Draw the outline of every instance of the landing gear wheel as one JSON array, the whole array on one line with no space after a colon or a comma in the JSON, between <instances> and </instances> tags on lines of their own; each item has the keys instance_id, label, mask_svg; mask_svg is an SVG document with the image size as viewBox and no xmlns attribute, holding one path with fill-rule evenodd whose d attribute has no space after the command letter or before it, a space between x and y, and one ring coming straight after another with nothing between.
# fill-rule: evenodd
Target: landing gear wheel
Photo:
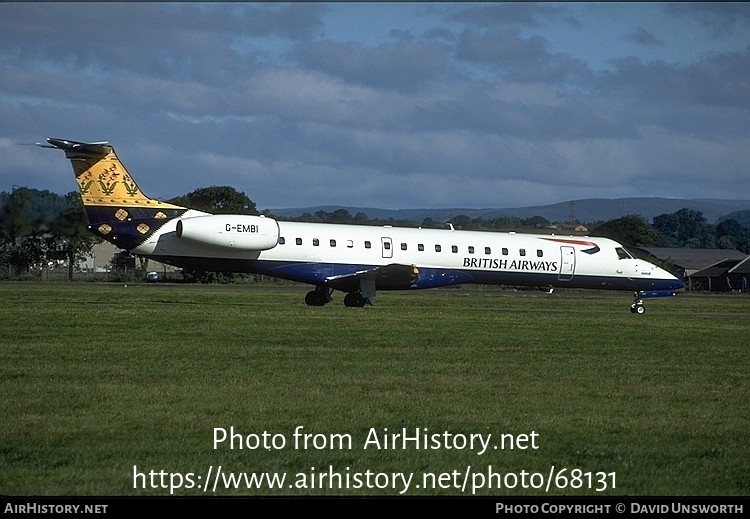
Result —
<instances>
[{"instance_id":1,"label":"landing gear wheel","mask_svg":"<svg viewBox=\"0 0 750 519\"><path fill-rule=\"evenodd\" d=\"M366 298L362 297L361 293L355 292L351 292L346 294L344 298L344 305L347 307L364 307L366 303Z\"/></svg>"},{"instance_id":2,"label":"landing gear wheel","mask_svg":"<svg viewBox=\"0 0 750 519\"><path fill-rule=\"evenodd\" d=\"M306 305L311 306L323 306L332 300L329 289L325 287L317 287L316 289L311 291L307 293L305 297L305 301Z\"/></svg>"},{"instance_id":3,"label":"landing gear wheel","mask_svg":"<svg viewBox=\"0 0 750 519\"><path fill-rule=\"evenodd\" d=\"M637 314L641 315L645 313L645 308L639 292L635 292L634 297L634 301L630 308L631 313Z\"/></svg>"}]
</instances>

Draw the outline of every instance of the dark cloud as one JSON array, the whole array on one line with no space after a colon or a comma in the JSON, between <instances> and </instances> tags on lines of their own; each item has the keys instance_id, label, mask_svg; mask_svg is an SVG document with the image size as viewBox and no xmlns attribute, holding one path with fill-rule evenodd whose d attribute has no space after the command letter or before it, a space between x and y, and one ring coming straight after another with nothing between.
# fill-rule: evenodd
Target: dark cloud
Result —
<instances>
[{"instance_id":1,"label":"dark cloud","mask_svg":"<svg viewBox=\"0 0 750 519\"><path fill-rule=\"evenodd\" d=\"M750 46L746 51L714 54L687 65L666 63L661 61L644 63L635 58L622 59L616 62L616 72L600 74L601 92L609 98L620 101L624 113L643 124L655 124L678 134L702 135L708 138L719 138L750 135L750 96Z\"/></svg>"},{"instance_id":2,"label":"dark cloud","mask_svg":"<svg viewBox=\"0 0 750 519\"><path fill-rule=\"evenodd\" d=\"M561 17L568 10L563 6L557 6L543 3L539 4L519 2L517 3L505 3L475 4L470 7L463 7L448 16L451 21L463 23L471 26L487 28L500 27L526 27L537 28L546 24L546 20Z\"/></svg>"},{"instance_id":3,"label":"dark cloud","mask_svg":"<svg viewBox=\"0 0 750 519\"><path fill-rule=\"evenodd\" d=\"M746 32L750 27L750 4L743 2L702 2L689 4L669 3L665 5L665 13L678 19L687 20L698 23L708 30L704 33L709 37L717 39L726 37L740 31Z\"/></svg>"},{"instance_id":4,"label":"dark cloud","mask_svg":"<svg viewBox=\"0 0 750 519\"><path fill-rule=\"evenodd\" d=\"M520 61L541 59L547 56L548 41L539 36L523 39L516 30L501 31L487 31L479 33L472 30L467 30L462 34L457 46L456 55L461 59L479 63L501 66L507 63L514 63Z\"/></svg>"},{"instance_id":5,"label":"dark cloud","mask_svg":"<svg viewBox=\"0 0 750 519\"><path fill-rule=\"evenodd\" d=\"M285 6L268 5L259 7L242 4L133 4L123 3L91 4L40 3L3 6L9 11L0 20L0 46L11 51L17 61L38 63L42 67L55 69L84 76L95 76L112 70L180 80L192 79L210 83L224 81L238 70L246 69L263 53L243 44L247 39L274 36L296 40L307 40L322 30L321 14L326 8L319 4L292 4ZM33 41L33 45L21 45L25 41Z\"/></svg>"},{"instance_id":6,"label":"dark cloud","mask_svg":"<svg viewBox=\"0 0 750 519\"><path fill-rule=\"evenodd\" d=\"M561 54L550 53L550 45L543 37L535 36L524 38L515 30L478 32L471 29L463 32L456 46L456 57L460 60L479 65L507 80L528 83L541 82L584 85L593 77L591 70L583 61Z\"/></svg>"},{"instance_id":7,"label":"dark cloud","mask_svg":"<svg viewBox=\"0 0 750 519\"><path fill-rule=\"evenodd\" d=\"M639 26L634 32L625 35L624 39L639 45L648 46L664 46L664 41L658 38L651 32Z\"/></svg>"},{"instance_id":8,"label":"dark cloud","mask_svg":"<svg viewBox=\"0 0 750 519\"><path fill-rule=\"evenodd\" d=\"M355 42L340 43L323 41L303 44L296 47L293 53L296 60L305 67L323 72L346 81L379 88L385 88L399 90L412 90L427 81L444 78L448 71L448 63L445 46L435 42L416 42L408 40L401 40L395 43L385 43L369 49Z\"/></svg>"},{"instance_id":9,"label":"dark cloud","mask_svg":"<svg viewBox=\"0 0 750 519\"><path fill-rule=\"evenodd\" d=\"M427 30L423 36L425 40L436 40L453 41L456 39L456 35L447 27L437 27L428 31Z\"/></svg>"}]
</instances>

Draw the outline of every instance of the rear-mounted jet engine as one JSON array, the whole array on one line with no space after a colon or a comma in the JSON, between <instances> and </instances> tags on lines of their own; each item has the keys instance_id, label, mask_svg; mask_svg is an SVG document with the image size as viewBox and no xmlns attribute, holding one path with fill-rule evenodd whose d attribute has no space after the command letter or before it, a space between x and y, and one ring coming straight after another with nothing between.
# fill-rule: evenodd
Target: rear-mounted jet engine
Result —
<instances>
[{"instance_id":1,"label":"rear-mounted jet engine","mask_svg":"<svg viewBox=\"0 0 750 519\"><path fill-rule=\"evenodd\" d=\"M209 215L181 219L177 222L176 233L179 238L208 245L241 250L256 251L269 250L277 245L279 237L279 227L276 220L262 216L242 215Z\"/></svg>"}]
</instances>

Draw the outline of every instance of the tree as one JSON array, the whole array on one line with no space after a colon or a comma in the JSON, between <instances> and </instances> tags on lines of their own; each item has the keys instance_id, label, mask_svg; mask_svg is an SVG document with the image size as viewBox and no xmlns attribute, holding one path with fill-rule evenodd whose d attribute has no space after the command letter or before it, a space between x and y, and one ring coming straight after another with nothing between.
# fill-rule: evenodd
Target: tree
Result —
<instances>
[{"instance_id":1,"label":"tree","mask_svg":"<svg viewBox=\"0 0 750 519\"><path fill-rule=\"evenodd\" d=\"M654 217L653 225L660 235L656 243L661 246L674 247L701 248L712 248L714 244L713 234L702 212L685 208L671 214L665 214Z\"/></svg>"},{"instance_id":2,"label":"tree","mask_svg":"<svg viewBox=\"0 0 750 519\"><path fill-rule=\"evenodd\" d=\"M748 255L750 248L750 230L741 226L735 219L726 219L719 222L714 228L714 233L716 237L716 243L720 249L736 249Z\"/></svg>"},{"instance_id":3,"label":"tree","mask_svg":"<svg viewBox=\"0 0 750 519\"><path fill-rule=\"evenodd\" d=\"M328 221L331 223L336 223L347 224L351 223L353 219L351 214L347 210L342 208L337 210L330 214Z\"/></svg>"},{"instance_id":4,"label":"tree","mask_svg":"<svg viewBox=\"0 0 750 519\"><path fill-rule=\"evenodd\" d=\"M135 272L136 268L136 257L128 251L119 251L114 254L112 260L110 261L113 271L118 272Z\"/></svg>"},{"instance_id":5,"label":"tree","mask_svg":"<svg viewBox=\"0 0 750 519\"><path fill-rule=\"evenodd\" d=\"M4 262L8 267L8 276L12 274L13 266L22 267L27 270L39 256L36 249L37 241L29 238L35 233L37 224L31 216L30 207L33 196L33 191L27 188L14 188L12 192L7 196L0 215L0 248L2 252Z\"/></svg>"},{"instance_id":6,"label":"tree","mask_svg":"<svg viewBox=\"0 0 750 519\"><path fill-rule=\"evenodd\" d=\"M257 215L258 213L255 203L251 201L244 192L240 192L229 186L211 186L213 187L200 188L190 193L173 199L169 201L171 203L210 213L223 214L242 214Z\"/></svg>"},{"instance_id":7,"label":"tree","mask_svg":"<svg viewBox=\"0 0 750 519\"><path fill-rule=\"evenodd\" d=\"M31 234L33 223L29 208L32 197L32 191L27 188L14 188L12 192L7 196L0 215L0 236L5 244L6 242L15 243L15 239Z\"/></svg>"},{"instance_id":8,"label":"tree","mask_svg":"<svg viewBox=\"0 0 750 519\"><path fill-rule=\"evenodd\" d=\"M443 228L444 226L434 221L432 218L427 217L425 218L424 218L422 222L421 227L426 228Z\"/></svg>"},{"instance_id":9,"label":"tree","mask_svg":"<svg viewBox=\"0 0 750 519\"><path fill-rule=\"evenodd\" d=\"M69 268L69 278L71 278L74 263L89 251L96 239L87 229L87 220L79 194L73 191L64 196L49 192L24 187L15 189L9 194L3 193L3 205L0 211L0 247L3 257L3 263L8 264L8 273L12 273L13 265L27 270L33 266L41 267L43 278L50 262L54 260L67 260Z\"/></svg>"},{"instance_id":10,"label":"tree","mask_svg":"<svg viewBox=\"0 0 750 519\"><path fill-rule=\"evenodd\" d=\"M88 231L87 218L80 196L77 192L70 192L64 197L68 206L66 210L60 214L51 222L50 230L55 242L53 252L55 259L65 259L68 267L67 277L71 281L73 277L74 267L77 262L85 258L99 239Z\"/></svg>"},{"instance_id":11,"label":"tree","mask_svg":"<svg viewBox=\"0 0 750 519\"><path fill-rule=\"evenodd\" d=\"M636 215L630 215L607 221L591 230L593 235L600 235L615 240L625 245L638 246L649 246L655 244L658 238L658 232L651 226L646 221L643 217Z\"/></svg>"},{"instance_id":12,"label":"tree","mask_svg":"<svg viewBox=\"0 0 750 519\"><path fill-rule=\"evenodd\" d=\"M545 218L541 216L534 216L534 217L524 220L527 226L535 228L545 228L551 225L550 221Z\"/></svg>"},{"instance_id":13,"label":"tree","mask_svg":"<svg viewBox=\"0 0 750 519\"><path fill-rule=\"evenodd\" d=\"M451 217L450 221L454 226L457 229L469 230L474 228L471 218L466 215L456 215Z\"/></svg>"}]
</instances>

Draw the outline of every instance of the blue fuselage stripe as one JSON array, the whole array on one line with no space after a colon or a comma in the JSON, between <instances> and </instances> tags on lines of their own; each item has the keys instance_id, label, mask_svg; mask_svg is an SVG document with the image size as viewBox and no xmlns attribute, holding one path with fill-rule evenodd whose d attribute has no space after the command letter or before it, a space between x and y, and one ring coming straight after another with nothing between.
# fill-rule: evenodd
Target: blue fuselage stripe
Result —
<instances>
[{"instance_id":1,"label":"blue fuselage stripe","mask_svg":"<svg viewBox=\"0 0 750 519\"><path fill-rule=\"evenodd\" d=\"M436 268L428 268L420 267L418 276L415 282L406 284L401 288L426 289L465 283L492 284L519 286L542 286L584 288L618 290L672 290L682 288L681 282L673 279L633 279L625 277L575 275L570 280L560 280L558 273L539 272ZM323 284L332 277L352 275L363 270L375 269L378 265L256 260L235 260L215 258L181 257L150 255L154 260L184 268L220 272L231 272L252 273L277 277L314 285Z\"/></svg>"}]
</instances>

